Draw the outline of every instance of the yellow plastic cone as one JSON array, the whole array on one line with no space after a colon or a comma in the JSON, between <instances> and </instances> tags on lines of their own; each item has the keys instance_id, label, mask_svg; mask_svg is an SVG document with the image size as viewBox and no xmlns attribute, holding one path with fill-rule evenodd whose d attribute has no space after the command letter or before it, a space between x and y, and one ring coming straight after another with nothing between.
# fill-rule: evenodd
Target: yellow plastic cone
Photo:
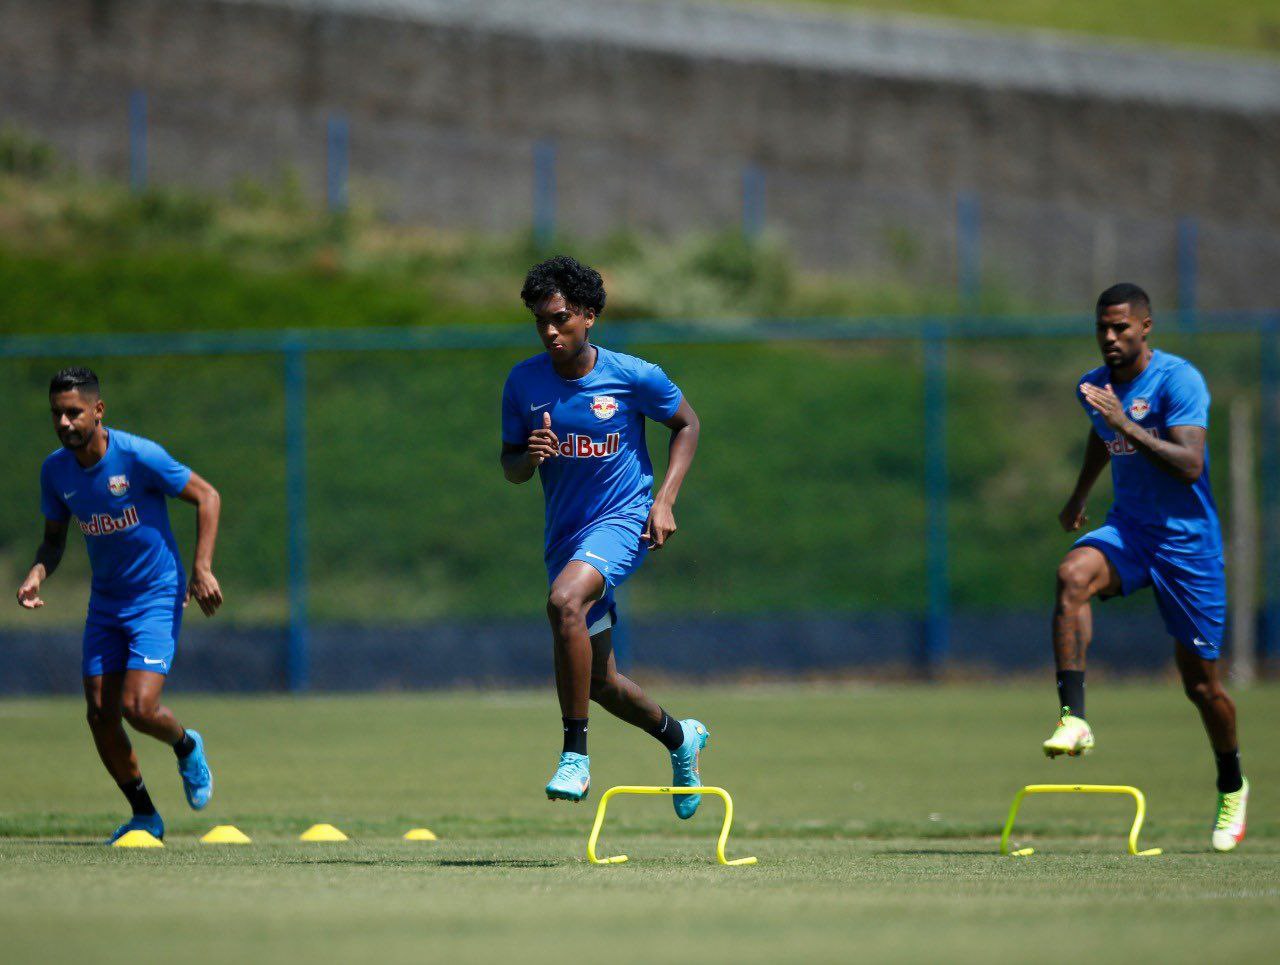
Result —
<instances>
[{"instance_id":1,"label":"yellow plastic cone","mask_svg":"<svg viewBox=\"0 0 1280 965\"><path fill-rule=\"evenodd\" d=\"M203 843L210 844L251 844L251 839L236 827L232 825L219 825L214 827L199 840Z\"/></svg>"},{"instance_id":2,"label":"yellow plastic cone","mask_svg":"<svg viewBox=\"0 0 1280 965\"><path fill-rule=\"evenodd\" d=\"M134 848L160 848L164 847L163 843L147 831L140 829L134 829L123 835L112 844L113 847Z\"/></svg>"},{"instance_id":3,"label":"yellow plastic cone","mask_svg":"<svg viewBox=\"0 0 1280 965\"><path fill-rule=\"evenodd\" d=\"M437 835L429 829L423 828L415 828L408 831L403 837L405 841L434 841L438 840Z\"/></svg>"},{"instance_id":4,"label":"yellow plastic cone","mask_svg":"<svg viewBox=\"0 0 1280 965\"><path fill-rule=\"evenodd\" d=\"M315 824L300 835L299 840L310 842L341 842L350 840L347 836L333 825L327 824Z\"/></svg>"}]
</instances>

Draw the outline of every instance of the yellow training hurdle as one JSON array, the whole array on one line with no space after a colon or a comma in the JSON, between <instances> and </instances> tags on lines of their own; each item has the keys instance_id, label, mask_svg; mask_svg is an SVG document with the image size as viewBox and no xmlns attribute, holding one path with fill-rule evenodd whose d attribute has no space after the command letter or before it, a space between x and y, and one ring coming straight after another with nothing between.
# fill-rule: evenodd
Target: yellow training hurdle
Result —
<instances>
[{"instance_id":1,"label":"yellow training hurdle","mask_svg":"<svg viewBox=\"0 0 1280 965\"><path fill-rule=\"evenodd\" d=\"M1032 784L1024 787L1015 794L1003 831L1000 844L1000 854L1016 856L1028 856L1034 853L1034 849L1029 847L1010 852L1008 848L1009 840L1019 808L1024 798L1030 794L1059 793L1108 794L1126 794L1134 799L1136 806L1135 817L1128 836L1128 853L1137 856L1153 856L1162 854L1162 848L1138 850L1138 837L1145 818L1146 807L1144 794L1137 787L1122 785L1096 785L1086 784L1070 785L1048 784Z\"/></svg>"},{"instance_id":2,"label":"yellow training hurdle","mask_svg":"<svg viewBox=\"0 0 1280 965\"><path fill-rule=\"evenodd\" d=\"M686 787L648 786L622 786L610 787L601 797L587 847L587 854L591 864L620 864L629 860L625 854L601 858L596 855L596 846L605 819L608 801L616 795L624 794L647 795L673 795L694 793L719 797L724 801L725 809L724 819L717 843L716 854L719 864L729 866L755 865L758 859L753 856L730 860L725 857L725 846L729 835L734 813L732 798L725 789L711 786Z\"/></svg>"}]
</instances>

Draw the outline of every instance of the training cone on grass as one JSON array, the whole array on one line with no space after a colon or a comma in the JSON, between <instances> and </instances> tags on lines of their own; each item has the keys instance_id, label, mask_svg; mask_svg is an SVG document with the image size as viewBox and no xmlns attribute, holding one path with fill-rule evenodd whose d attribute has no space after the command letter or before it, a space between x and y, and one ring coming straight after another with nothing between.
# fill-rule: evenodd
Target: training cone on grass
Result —
<instances>
[{"instance_id":1,"label":"training cone on grass","mask_svg":"<svg viewBox=\"0 0 1280 965\"><path fill-rule=\"evenodd\" d=\"M127 848L164 848L163 843L149 832L141 829L135 829L128 832L112 843L112 847Z\"/></svg>"},{"instance_id":2,"label":"training cone on grass","mask_svg":"<svg viewBox=\"0 0 1280 965\"><path fill-rule=\"evenodd\" d=\"M233 825L217 825L199 839L201 843L210 844L250 844L252 839Z\"/></svg>"},{"instance_id":3,"label":"training cone on grass","mask_svg":"<svg viewBox=\"0 0 1280 965\"><path fill-rule=\"evenodd\" d=\"M307 842L344 842L349 840L348 836L330 824L316 824L305 831L299 836L299 840Z\"/></svg>"},{"instance_id":4,"label":"training cone on grass","mask_svg":"<svg viewBox=\"0 0 1280 965\"><path fill-rule=\"evenodd\" d=\"M438 837L434 832L426 828L414 828L404 834L403 839L407 841L437 841Z\"/></svg>"}]
</instances>

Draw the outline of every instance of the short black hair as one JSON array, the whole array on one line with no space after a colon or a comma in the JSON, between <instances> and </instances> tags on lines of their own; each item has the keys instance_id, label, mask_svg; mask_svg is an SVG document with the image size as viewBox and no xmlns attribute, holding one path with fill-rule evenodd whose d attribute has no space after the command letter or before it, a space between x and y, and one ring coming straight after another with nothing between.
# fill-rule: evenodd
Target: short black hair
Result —
<instances>
[{"instance_id":1,"label":"short black hair","mask_svg":"<svg viewBox=\"0 0 1280 965\"><path fill-rule=\"evenodd\" d=\"M1096 314L1101 314L1105 308L1121 304L1129 304L1131 313L1135 314L1140 311L1150 314L1151 306L1150 298L1144 289L1134 283L1122 282L1111 286L1099 295L1096 305Z\"/></svg>"},{"instance_id":2,"label":"short black hair","mask_svg":"<svg viewBox=\"0 0 1280 965\"><path fill-rule=\"evenodd\" d=\"M87 395L96 396L100 395L100 388L98 376L90 369L86 367L73 366L64 368L55 374L50 382L49 395L75 390Z\"/></svg>"},{"instance_id":3,"label":"short black hair","mask_svg":"<svg viewBox=\"0 0 1280 965\"><path fill-rule=\"evenodd\" d=\"M533 266L527 274L519 297L532 312L545 299L559 293L570 306L580 311L589 311L598 316L603 312L606 296L601 275L594 269L581 263L569 256L559 255Z\"/></svg>"}]
</instances>

